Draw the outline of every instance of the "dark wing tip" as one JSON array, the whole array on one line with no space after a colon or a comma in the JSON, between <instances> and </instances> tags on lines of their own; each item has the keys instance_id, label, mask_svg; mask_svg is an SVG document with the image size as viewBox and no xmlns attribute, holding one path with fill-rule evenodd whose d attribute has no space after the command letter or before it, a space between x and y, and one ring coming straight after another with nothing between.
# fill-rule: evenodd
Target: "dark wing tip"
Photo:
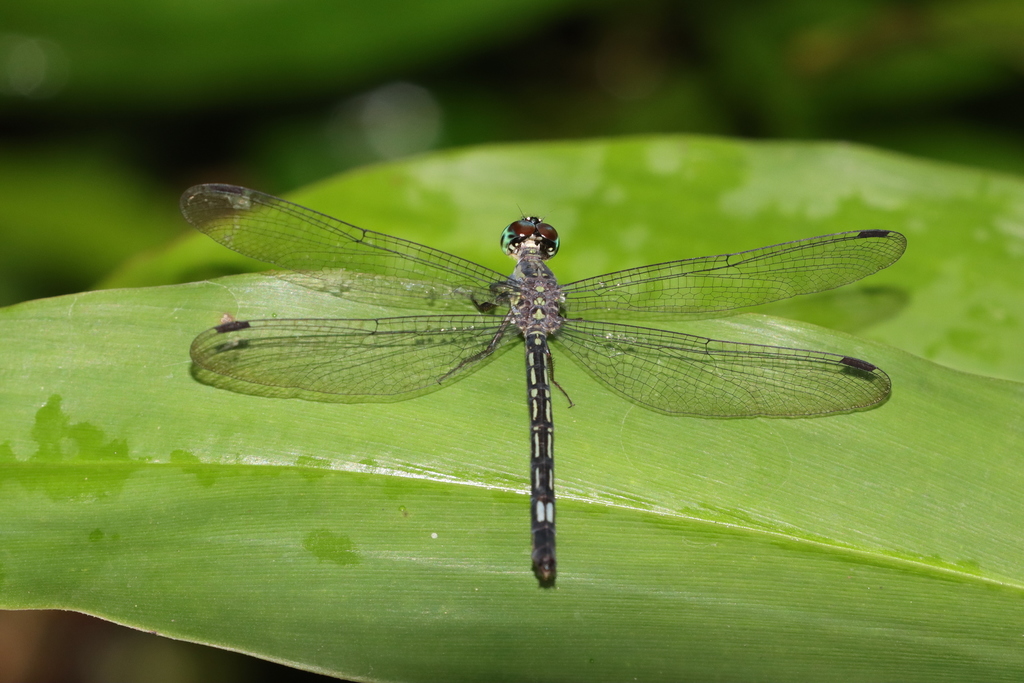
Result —
<instances>
[{"instance_id":1,"label":"dark wing tip","mask_svg":"<svg viewBox=\"0 0 1024 683\"><path fill-rule=\"evenodd\" d=\"M901 233L893 230L877 229L859 231L856 236L859 239L871 239L871 238L883 240L884 247L878 247L888 253L888 261L879 268L887 267L900 258L905 251L907 246L907 241L905 236Z\"/></svg>"},{"instance_id":2,"label":"dark wing tip","mask_svg":"<svg viewBox=\"0 0 1024 683\"><path fill-rule=\"evenodd\" d=\"M243 187L225 184L202 184L191 187L183 193L179 203L180 209L185 218L194 226L200 227L211 220L252 209L254 191Z\"/></svg>"},{"instance_id":3,"label":"dark wing tip","mask_svg":"<svg viewBox=\"0 0 1024 683\"><path fill-rule=\"evenodd\" d=\"M247 321L243 321L235 320L236 321L231 321L218 325L213 328L217 333L225 333L248 328L252 325Z\"/></svg>"},{"instance_id":4,"label":"dark wing tip","mask_svg":"<svg viewBox=\"0 0 1024 683\"><path fill-rule=\"evenodd\" d=\"M198 335L193 341L190 347L190 356L193 362L204 369L221 374L230 375L226 370L230 362L218 357L222 354L248 348L250 341L243 335L230 335L252 327L249 321L234 320L207 329Z\"/></svg>"},{"instance_id":5,"label":"dark wing tip","mask_svg":"<svg viewBox=\"0 0 1024 683\"><path fill-rule=\"evenodd\" d=\"M866 361L851 357L843 357L839 362L844 365L867 372L874 372L878 367Z\"/></svg>"},{"instance_id":6,"label":"dark wing tip","mask_svg":"<svg viewBox=\"0 0 1024 683\"><path fill-rule=\"evenodd\" d=\"M860 231L857 236L859 238L868 238L887 237L892 231L886 230L876 229L874 230L868 230Z\"/></svg>"}]
</instances>

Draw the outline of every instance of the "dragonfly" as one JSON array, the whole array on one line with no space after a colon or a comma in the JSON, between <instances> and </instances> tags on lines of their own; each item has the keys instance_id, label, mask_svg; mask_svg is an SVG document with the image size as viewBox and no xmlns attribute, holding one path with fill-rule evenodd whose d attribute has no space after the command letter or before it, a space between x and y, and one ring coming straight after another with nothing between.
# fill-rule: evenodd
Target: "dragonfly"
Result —
<instances>
[{"instance_id":1,"label":"dragonfly","mask_svg":"<svg viewBox=\"0 0 1024 683\"><path fill-rule=\"evenodd\" d=\"M560 284L547 264L561 246L557 230L538 217L524 216L501 231L500 248L517 262L510 276L435 248L362 228L262 192L231 185L205 184L189 188L180 199L181 212L194 227L230 249L281 268L306 287L356 301L400 308L432 309L431 314L367 319L257 319L226 321L196 336L189 353L198 367L245 384L294 390L305 398L367 400L412 395L456 381L509 345L524 342L530 449L530 505L533 572L541 588L554 587L556 575L553 400L552 343L608 389L637 404L663 413L696 416L804 416L853 411L883 402L891 392L891 378L876 365L854 357L818 351L712 339L694 335L585 318L627 314L634 317L714 313L831 289L866 277L894 263L906 249L906 237L892 230L871 229L830 234L735 253L662 262Z\"/></svg>"}]
</instances>

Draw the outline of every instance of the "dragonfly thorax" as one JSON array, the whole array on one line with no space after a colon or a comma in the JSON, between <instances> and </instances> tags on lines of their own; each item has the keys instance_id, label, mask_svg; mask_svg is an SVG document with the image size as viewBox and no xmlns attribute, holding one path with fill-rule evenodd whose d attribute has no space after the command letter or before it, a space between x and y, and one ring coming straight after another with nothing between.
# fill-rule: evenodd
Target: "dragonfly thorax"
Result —
<instances>
[{"instance_id":1,"label":"dragonfly thorax","mask_svg":"<svg viewBox=\"0 0 1024 683\"><path fill-rule=\"evenodd\" d=\"M546 259L552 257L557 253L559 246L559 240L557 232L554 228L537 217L525 217L512 223L503 230L501 237L501 245L504 252L508 255L517 258L517 254L523 251L527 251L538 254L541 258Z\"/></svg>"},{"instance_id":2,"label":"dragonfly thorax","mask_svg":"<svg viewBox=\"0 0 1024 683\"><path fill-rule=\"evenodd\" d=\"M511 313L514 324L525 333L531 331L540 331L551 335L562 326L561 306L566 298L554 275L544 262L542 255L529 251L524 245L518 253L519 261L510 279L514 284L514 293L510 298Z\"/></svg>"}]
</instances>

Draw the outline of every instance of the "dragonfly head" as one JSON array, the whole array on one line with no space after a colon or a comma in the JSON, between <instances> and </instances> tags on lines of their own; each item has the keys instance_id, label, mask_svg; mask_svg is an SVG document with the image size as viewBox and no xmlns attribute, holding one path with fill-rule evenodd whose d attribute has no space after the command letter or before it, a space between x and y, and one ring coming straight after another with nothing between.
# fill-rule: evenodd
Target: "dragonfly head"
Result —
<instances>
[{"instance_id":1,"label":"dragonfly head","mask_svg":"<svg viewBox=\"0 0 1024 683\"><path fill-rule=\"evenodd\" d=\"M536 217L525 217L512 223L503 230L501 237L501 245L504 252L510 256L514 256L525 248L534 250L544 259L551 258L557 253L559 246L559 238L555 228Z\"/></svg>"}]
</instances>

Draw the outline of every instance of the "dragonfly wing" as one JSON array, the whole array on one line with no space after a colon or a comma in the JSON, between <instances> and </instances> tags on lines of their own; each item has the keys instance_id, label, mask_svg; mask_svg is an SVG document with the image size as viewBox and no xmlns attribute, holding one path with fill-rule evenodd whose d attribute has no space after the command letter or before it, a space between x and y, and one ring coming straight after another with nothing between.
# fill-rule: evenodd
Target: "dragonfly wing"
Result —
<instances>
[{"instance_id":1,"label":"dragonfly wing","mask_svg":"<svg viewBox=\"0 0 1024 683\"><path fill-rule=\"evenodd\" d=\"M502 327L493 317L467 315L463 316L421 316L375 319L265 319L229 322L207 330L196 337L190 349L192 361L202 369L244 383L295 390L298 396L336 396L355 400L410 393L448 383L489 355L488 346L495 341L494 351L519 336L507 333L495 340Z\"/></svg>"},{"instance_id":2,"label":"dragonfly wing","mask_svg":"<svg viewBox=\"0 0 1024 683\"><path fill-rule=\"evenodd\" d=\"M571 316L585 311L610 310L641 312L697 313L727 310L770 302L798 295L828 290L856 281L890 265L902 255L906 246L906 238L898 232L884 230L867 230L832 234L765 247L743 252L667 262L615 272L574 282L563 286L566 314Z\"/></svg>"},{"instance_id":3,"label":"dragonfly wing","mask_svg":"<svg viewBox=\"0 0 1024 683\"><path fill-rule=\"evenodd\" d=\"M858 359L816 351L715 340L686 334L604 322L567 321L553 338L603 385L627 398L662 412L704 416L797 416L849 411L876 404L889 396L891 385L888 375L874 365Z\"/></svg>"},{"instance_id":4,"label":"dragonfly wing","mask_svg":"<svg viewBox=\"0 0 1024 683\"><path fill-rule=\"evenodd\" d=\"M250 257L297 272L282 276L311 288L355 300L384 305L421 308L426 305L471 307L493 301L496 297L490 285L509 281L505 275L465 259L420 244L361 228L290 202L254 190L230 185L208 184L192 187L183 194L180 204L183 215L195 227L226 247Z\"/></svg>"}]
</instances>

